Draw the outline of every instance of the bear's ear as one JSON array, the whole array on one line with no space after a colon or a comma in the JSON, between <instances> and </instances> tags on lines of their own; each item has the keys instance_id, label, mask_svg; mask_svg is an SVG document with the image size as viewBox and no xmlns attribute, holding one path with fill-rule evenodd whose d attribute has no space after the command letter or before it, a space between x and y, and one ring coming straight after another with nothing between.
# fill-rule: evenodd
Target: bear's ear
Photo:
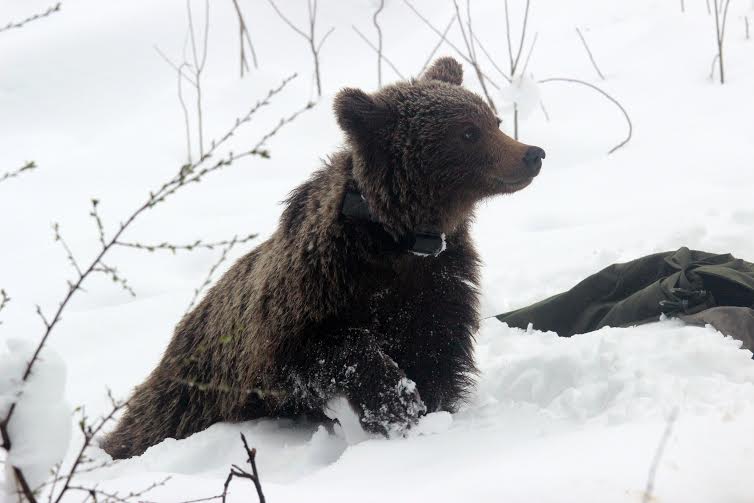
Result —
<instances>
[{"instance_id":1,"label":"bear's ear","mask_svg":"<svg viewBox=\"0 0 754 503\"><path fill-rule=\"evenodd\" d=\"M334 102L334 109L339 126L348 134L357 139L365 139L372 133L384 125L388 116L388 112L366 93L358 89L352 88L343 88L336 96Z\"/></svg>"},{"instance_id":2,"label":"bear's ear","mask_svg":"<svg viewBox=\"0 0 754 503\"><path fill-rule=\"evenodd\" d=\"M461 64L451 57L443 57L436 60L431 67L426 70L422 77L422 80L437 80L456 85L461 85L463 78L463 70Z\"/></svg>"}]
</instances>

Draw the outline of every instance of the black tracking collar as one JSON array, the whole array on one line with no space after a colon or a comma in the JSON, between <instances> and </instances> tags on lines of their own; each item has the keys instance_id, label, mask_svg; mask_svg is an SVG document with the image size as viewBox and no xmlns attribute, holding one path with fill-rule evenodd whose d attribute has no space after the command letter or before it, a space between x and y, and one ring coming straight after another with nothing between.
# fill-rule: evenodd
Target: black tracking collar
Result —
<instances>
[{"instance_id":1,"label":"black tracking collar","mask_svg":"<svg viewBox=\"0 0 754 503\"><path fill-rule=\"evenodd\" d=\"M428 231L419 231L404 235L396 244L402 249L416 255L425 256L432 256L436 257L446 249L445 234ZM350 190L345 192L342 205L341 214L351 219L366 221L378 224L380 223L374 216L370 210L363 196L357 191Z\"/></svg>"}]
</instances>

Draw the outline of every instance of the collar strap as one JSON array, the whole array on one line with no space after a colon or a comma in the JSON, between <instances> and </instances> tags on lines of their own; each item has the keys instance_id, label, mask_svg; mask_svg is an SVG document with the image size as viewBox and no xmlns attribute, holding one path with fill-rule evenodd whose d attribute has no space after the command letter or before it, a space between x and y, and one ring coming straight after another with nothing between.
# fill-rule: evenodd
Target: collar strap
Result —
<instances>
[{"instance_id":1,"label":"collar strap","mask_svg":"<svg viewBox=\"0 0 754 503\"><path fill-rule=\"evenodd\" d=\"M401 237L396 243L398 247L413 254L421 256L432 256L436 257L446 249L446 241L444 233L438 233L430 231L418 231L409 233ZM341 214L349 218L356 220L366 221L379 224L377 218L373 215L361 193L353 190L347 190L344 195Z\"/></svg>"}]
</instances>

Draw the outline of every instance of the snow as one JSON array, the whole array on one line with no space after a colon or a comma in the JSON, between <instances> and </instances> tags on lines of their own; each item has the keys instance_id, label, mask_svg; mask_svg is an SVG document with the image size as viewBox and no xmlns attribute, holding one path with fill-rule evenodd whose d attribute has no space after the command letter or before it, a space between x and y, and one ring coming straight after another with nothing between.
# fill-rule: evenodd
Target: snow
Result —
<instances>
[{"instance_id":1,"label":"snow","mask_svg":"<svg viewBox=\"0 0 754 503\"><path fill-rule=\"evenodd\" d=\"M142 498L166 503L219 494L231 463L245 464L239 432L258 450L257 460L268 501L497 501L526 502L641 501L652 460L669 418L678 411L655 481L655 502L747 502L754 490L754 368L750 353L711 328L685 327L670 319L635 328L610 328L569 338L509 328L489 318L478 335L476 354L481 373L471 402L460 412L428 414L405 438L381 439L361 433L347 404L332 402L335 427L279 419L216 425L183 441L166 440L141 456L81 477L111 491L132 491L171 475L170 481ZM635 135L625 148L605 154L627 134L624 120L615 107L592 89L561 83L521 86L532 113L520 116L520 139L548 151L541 175L523 192L482 203L473 229L483 266L482 314L489 317L560 292L608 264L685 246L754 260L754 155L753 40L745 41L743 15L754 21L754 4L732 1L726 38L726 85L708 80L715 49L713 21L702 2L687 2L685 15L677 3L656 1L534 0L529 34L540 33L525 78L574 77L592 82L621 101L631 115ZM175 72L153 51L155 44L173 59L181 57L186 23L183 1L70 2L55 16L0 35L0 173L34 159L40 168L0 184L0 284L14 300L1 312L0 341L8 345L0 366L0 409L17 392L23 357L42 334L34 306L57 307L73 271L48 226L56 221L76 256L86 262L96 250L96 228L88 215L91 197L97 197L107 233L186 160L182 116L176 96ZM94 278L67 309L34 376L23 390L28 409L15 416L18 439L5 463L31 463L38 478L60 457L70 432L69 460L82 438L65 403L84 407L92 417L108 409L107 387L122 398L156 365L176 323L220 251L165 254L119 249L109 259L129 280L138 296L132 298L103 277ZM321 32L337 27L322 49L322 101L270 141L270 160L248 159L183 192L138 220L127 238L144 242L218 240L259 231L262 240L274 230L284 197L343 142L330 109L335 92L346 85L372 90L377 82L374 56L350 29L352 22L370 37L372 1L320 1ZM234 150L253 143L280 119L315 97L311 64L304 40L284 26L265 2L242 1L261 67L238 79L238 29L230 2L213 2L205 87L205 129L217 138L265 92L295 70L300 77L233 139ZM386 54L407 76L417 73L437 39L401 2L388 2L381 16ZM474 0L474 31L503 68L507 57L501 2ZM0 24L48 8L43 0L28 0L0 6ZM437 26L446 26L453 6L425 0L414 2ZM230 501L255 501L253 484L237 479L231 486ZM599 81L573 27L582 28L606 80ZM304 23L305 6L284 4L295 23ZM513 25L523 11L523 2L510 2ZM466 85L479 91L472 68L465 66ZM503 129L512 130L512 111L503 109ZM539 109L537 95L547 107L549 123ZM51 448L37 459L40 443ZM232 250L236 258L253 245ZM384 80L394 76L383 64Z\"/></svg>"},{"instance_id":2,"label":"snow","mask_svg":"<svg viewBox=\"0 0 754 503\"><path fill-rule=\"evenodd\" d=\"M65 362L52 350L46 348L39 354L39 362L30 378L22 385L21 378L36 346L28 341L8 338L6 350L0 354L0 413L4 418L12 402L17 403L8 426L8 433L12 441L12 446L5 459L5 479L0 487L0 493L12 494L15 489L8 476L12 467L22 468L30 487L37 487L46 481L53 466L62 460L68 448L71 435L71 410L64 398L66 375Z\"/></svg>"}]
</instances>

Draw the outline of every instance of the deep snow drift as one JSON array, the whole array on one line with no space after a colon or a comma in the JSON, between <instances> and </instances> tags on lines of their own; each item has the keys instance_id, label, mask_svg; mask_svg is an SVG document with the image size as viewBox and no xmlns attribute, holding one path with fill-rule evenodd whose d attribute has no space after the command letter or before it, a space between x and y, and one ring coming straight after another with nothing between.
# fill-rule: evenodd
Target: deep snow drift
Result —
<instances>
[{"instance_id":1,"label":"deep snow drift","mask_svg":"<svg viewBox=\"0 0 754 503\"><path fill-rule=\"evenodd\" d=\"M219 424L184 441L168 440L136 458L85 476L104 490L126 493L171 475L172 479L140 499L166 503L220 494L230 463L244 463L239 431L258 449L258 463L268 501L492 501L529 502L640 501L655 452L670 417L678 414L657 472L654 502L751 502L754 486L754 363L751 354L710 328L684 327L671 319L636 328L602 330L569 338L510 329L493 319L484 322L476 350L481 373L473 400L459 413L428 415L407 439L386 440L365 437L348 421L333 432L314 424L266 420L237 425ZM520 127L521 140L548 150L541 176L523 192L481 204L473 230L484 263L483 314L488 316L522 306L565 289L608 264L684 246L754 259L754 56L754 40L745 40L744 15L754 21L754 4L732 2L726 35L726 85L708 80L714 50L714 23L703 2L686 2L686 14L676 2L533 0L528 29L540 35L521 87L496 91L507 132L513 130L508 100L515 96L527 105ZM176 94L175 72L154 52L154 44L171 57L181 58L186 22L183 1L108 3L71 0L54 16L0 36L0 174L34 158L39 169L0 184L0 285L13 299L0 316L0 378L19 374L19 357L41 334L35 303L50 311L64 294L71 268L48 226L56 221L77 257L90 258L97 246L96 228L88 215L91 197L98 197L107 232L185 161L183 120ZM103 277L94 278L66 312L39 369L37 391L27 388L28 413L16 417L27 438L17 445L49 445L48 458L23 457L43 473L66 443L66 425L50 423L83 404L91 417L107 410L106 386L122 398L145 377L158 360L174 326L220 251L152 254L120 249L109 260L127 276L137 295L134 299ZM373 89L376 82L375 55L349 28L352 23L370 35L373 1L321 1L321 32L337 27L322 49L324 95L316 107L272 139L270 160L248 159L175 197L140 220L127 238L148 243L222 239L258 231L262 240L274 230L285 195L343 141L330 110L333 94L344 85ZM242 1L261 66L238 79L238 30L231 2L213 1L204 97L207 137L221 136L238 116L286 76L297 71L300 77L235 138L234 148L247 146L315 95L306 43L287 28L265 2ZM382 18L386 54L405 75L416 75L437 39L402 2L388 2ZM507 56L502 3L472 1L476 34L503 67ZM627 128L617 108L592 90L560 83L535 84L547 77L575 77L594 83L617 97L630 113L635 132L628 145L609 156L605 153L623 138ZM1 6L0 24L47 8L43 0L29 0ZM436 25L445 26L453 12L452 2L414 2ZM231 486L230 501L255 501L253 485L240 479ZM606 79L598 80L574 29L580 26ZM305 21L305 3L279 2L297 23ZM0 380L0 410L17 388L8 378ZM516 38L523 2L510 1ZM70 457L81 440L76 425L71 422ZM471 67L465 66L467 86L478 90ZM348 415L342 404L332 404L336 413ZM460 34L455 28L449 36L460 46ZM255 243L232 251L235 258ZM549 122L535 101L545 103ZM384 80L396 78L384 65Z\"/></svg>"}]
</instances>

